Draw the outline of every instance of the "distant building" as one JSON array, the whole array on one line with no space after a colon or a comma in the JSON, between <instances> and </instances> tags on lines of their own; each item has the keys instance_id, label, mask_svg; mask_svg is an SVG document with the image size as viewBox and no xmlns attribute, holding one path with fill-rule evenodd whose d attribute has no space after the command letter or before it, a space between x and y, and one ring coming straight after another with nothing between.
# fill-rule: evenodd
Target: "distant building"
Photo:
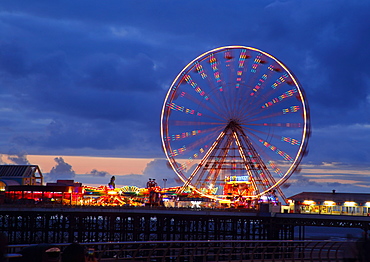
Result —
<instances>
[{"instance_id":1,"label":"distant building","mask_svg":"<svg viewBox=\"0 0 370 262\"><path fill-rule=\"evenodd\" d=\"M292 196L288 198L290 205L290 212L295 213L307 213L322 214L345 215L366 215L366 216L370 214L370 194L362 193L337 193L334 189L331 193L327 192L303 192Z\"/></svg>"},{"instance_id":2,"label":"distant building","mask_svg":"<svg viewBox=\"0 0 370 262\"><path fill-rule=\"evenodd\" d=\"M37 165L0 165L0 191L4 191L6 186L25 185L43 185L43 177L42 173L40 169Z\"/></svg>"}]
</instances>

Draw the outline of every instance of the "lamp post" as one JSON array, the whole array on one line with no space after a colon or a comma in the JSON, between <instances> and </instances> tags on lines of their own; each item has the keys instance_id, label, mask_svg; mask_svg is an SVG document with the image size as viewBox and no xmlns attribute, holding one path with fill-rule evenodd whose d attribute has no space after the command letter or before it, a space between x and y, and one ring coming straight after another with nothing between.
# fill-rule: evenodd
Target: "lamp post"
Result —
<instances>
[{"instance_id":1,"label":"lamp post","mask_svg":"<svg viewBox=\"0 0 370 262\"><path fill-rule=\"evenodd\" d=\"M166 185L167 179L163 179L164 183L164 188L166 188Z\"/></svg>"}]
</instances>

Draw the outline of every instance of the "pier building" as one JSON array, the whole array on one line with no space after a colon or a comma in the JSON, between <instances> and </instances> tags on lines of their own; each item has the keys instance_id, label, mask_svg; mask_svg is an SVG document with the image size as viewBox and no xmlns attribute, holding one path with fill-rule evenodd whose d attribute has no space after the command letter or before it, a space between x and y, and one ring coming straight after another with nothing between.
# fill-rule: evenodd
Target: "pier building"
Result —
<instances>
[{"instance_id":1,"label":"pier building","mask_svg":"<svg viewBox=\"0 0 370 262\"><path fill-rule=\"evenodd\" d=\"M289 206L289 211L292 213L302 213L319 214L342 215L350 215L369 216L370 212L370 194L364 193L338 193L334 190L331 192L303 192L292 196L288 198Z\"/></svg>"}]
</instances>

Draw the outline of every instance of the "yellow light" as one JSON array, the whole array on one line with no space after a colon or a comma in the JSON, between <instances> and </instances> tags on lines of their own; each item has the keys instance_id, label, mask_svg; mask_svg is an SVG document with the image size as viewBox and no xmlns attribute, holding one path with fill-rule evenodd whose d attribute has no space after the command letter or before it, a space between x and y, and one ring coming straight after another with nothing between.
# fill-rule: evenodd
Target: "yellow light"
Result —
<instances>
[{"instance_id":1,"label":"yellow light","mask_svg":"<svg viewBox=\"0 0 370 262\"><path fill-rule=\"evenodd\" d=\"M333 201L324 201L324 206L332 206L337 204Z\"/></svg>"},{"instance_id":2,"label":"yellow light","mask_svg":"<svg viewBox=\"0 0 370 262\"><path fill-rule=\"evenodd\" d=\"M304 199L303 204L308 205L312 205L316 204L315 201L311 200L305 200Z\"/></svg>"},{"instance_id":3,"label":"yellow light","mask_svg":"<svg viewBox=\"0 0 370 262\"><path fill-rule=\"evenodd\" d=\"M357 203L352 201L346 201L344 204L344 206L357 206Z\"/></svg>"},{"instance_id":4,"label":"yellow light","mask_svg":"<svg viewBox=\"0 0 370 262\"><path fill-rule=\"evenodd\" d=\"M117 192L112 190L113 191L108 191L108 195L117 195Z\"/></svg>"}]
</instances>

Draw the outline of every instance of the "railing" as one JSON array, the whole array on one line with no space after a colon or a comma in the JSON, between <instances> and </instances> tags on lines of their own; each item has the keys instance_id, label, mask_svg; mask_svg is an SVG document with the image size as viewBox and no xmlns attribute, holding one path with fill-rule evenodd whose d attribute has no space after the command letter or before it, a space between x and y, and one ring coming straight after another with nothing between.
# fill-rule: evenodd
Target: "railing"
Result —
<instances>
[{"instance_id":1,"label":"railing","mask_svg":"<svg viewBox=\"0 0 370 262\"><path fill-rule=\"evenodd\" d=\"M225 262L248 261L264 261L268 262L279 261L295 261L299 262L316 261L359 261L360 254L362 250L359 250L359 242L345 241L292 241L250 240L230 241L227 240L223 241L152 241L130 242L112 242L80 243L87 248L93 248L95 252L96 261L170 261L208 262L211 261ZM30 246L28 245L9 245L8 247L10 262L16 261L16 254L21 254L23 248ZM54 244L62 252L69 244Z\"/></svg>"}]
</instances>

